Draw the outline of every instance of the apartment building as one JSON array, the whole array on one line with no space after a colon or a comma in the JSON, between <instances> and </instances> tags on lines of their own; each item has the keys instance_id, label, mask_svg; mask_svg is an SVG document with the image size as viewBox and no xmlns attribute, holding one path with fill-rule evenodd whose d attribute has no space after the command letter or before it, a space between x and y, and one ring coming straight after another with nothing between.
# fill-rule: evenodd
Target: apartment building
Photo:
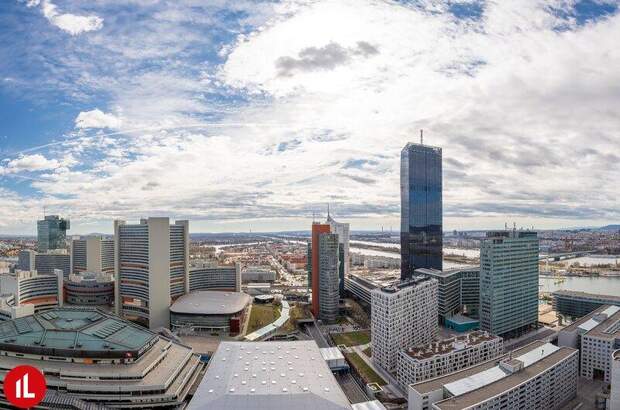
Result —
<instances>
[{"instance_id":1,"label":"apartment building","mask_svg":"<svg viewBox=\"0 0 620 410\"><path fill-rule=\"evenodd\" d=\"M408 410L415 410L516 409L537 409L554 410L563 408L576 395L578 374L578 350L568 347L558 347L542 341L536 341L500 357L442 376L408 386Z\"/></svg>"},{"instance_id":2,"label":"apartment building","mask_svg":"<svg viewBox=\"0 0 620 410\"><path fill-rule=\"evenodd\" d=\"M503 354L503 339L482 331L475 331L463 335L399 351L397 370L397 379L402 387L406 389L408 385L454 372L479 363L490 360Z\"/></svg>"},{"instance_id":3,"label":"apartment building","mask_svg":"<svg viewBox=\"0 0 620 410\"><path fill-rule=\"evenodd\" d=\"M576 348L580 350L580 374L583 378L602 380L610 382L612 370L612 354L620 344L620 307L613 305L605 305L561 330L558 335L558 345Z\"/></svg>"},{"instance_id":4,"label":"apartment building","mask_svg":"<svg viewBox=\"0 0 620 410\"><path fill-rule=\"evenodd\" d=\"M371 335L373 350L372 360L379 366L388 371L396 371L398 355L401 350L414 346L429 343L435 339L438 331L437 289L437 280L427 277L415 276L410 279L371 291L372 304L371 313Z\"/></svg>"}]
</instances>

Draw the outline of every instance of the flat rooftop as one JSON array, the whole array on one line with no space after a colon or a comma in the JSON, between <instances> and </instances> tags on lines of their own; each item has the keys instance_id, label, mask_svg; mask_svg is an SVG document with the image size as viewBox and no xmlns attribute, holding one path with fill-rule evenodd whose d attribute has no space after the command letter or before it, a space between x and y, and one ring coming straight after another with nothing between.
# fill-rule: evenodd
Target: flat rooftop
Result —
<instances>
[{"instance_id":1,"label":"flat rooftop","mask_svg":"<svg viewBox=\"0 0 620 410\"><path fill-rule=\"evenodd\" d=\"M607 339L614 339L620 336L620 307L614 306L610 306L601 313L607 315L607 318L599 322L591 329L585 334L590 337L595 337ZM596 318L590 320L596 320ZM590 321L585 323L591 323Z\"/></svg>"},{"instance_id":2,"label":"flat rooftop","mask_svg":"<svg viewBox=\"0 0 620 410\"><path fill-rule=\"evenodd\" d=\"M507 353L496 358L465 369L442 376L411 385L409 385L422 395L430 393L430 392L443 389L444 385L463 379L494 367L498 364L500 360L507 358L510 355ZM513 356L519 356L524 354L544 345L544 341L535 341L512 352Z\"/></svg>"},{"instance_id":3,"label":"flat rooftop","mask_svg":"<svg viewBox=\"0 0 620 410\"><path fill-rule=\"evenodd\" d=\"M591 299L594 301L615 301L620 303L620 296L612 295L603 295L584 292L580 291L564 290L557 290L552 293L552 295L557 296L575 297L576 298Z\"/></svg>"},{"instance_id":4,"label":"flat rooftop","mask_svg":"<svg viewBox=\"0 0 620 410\"><path fill-rule=\"evenodd\" d=\"M380 291L387 293L395 293L403 289L416 286L429 281L433 279L426 276L414 276L408 279L398 282L396 282L387 286L380 288Z\"/></svg>"},{"instance_id":5,"label":"flat rooftop","mask_svg":"<svg viewBox=\"0 0 620 410\"><path fill-rule=\"evenodd\" d=\"M462 335L424 345L414 347L406 350L406 354L415 359L426 359L437 355L441 355L464 349L489 341L496 339L502 340L501 338L482 331L475 331Z\"/></svg>"},{"instance_id":6,"label":"flat rooftop","mask_svg":"<svg viewBox=\"0 0 620 410\"><path fill-rule=\"evenodd\" d=\"M511 390L543 373L572 355L578 355L577 350L566 347L557 348L556 346L549 344L544 345L516 358L518 360L525 361L525 366L523 369L510 374L500 375L494 376L488 374L497 369L502 370L498 367L488 371L483 377L491 376L487 379L482 380L479 387L476 385L471 386L467 384L468 380L459 381L446 386L447 390L462 388L465 393L445 399L435 403L436 407L442 410L449 410L466 409Z\"/></svg>"},{"instance_id":7,"label":"flat rooftop","mask_svg":"<svg viewBox=\"0 0 620 410\"><path fill-rule=\"evenodd\" d=\"M292 342L222 342L210 361L205 375L188 407L189 410L210 409L248 410L257 409L275 409L350 410L351 406L322 356L315 341L294 341Z\"/></svg>"},{"instance_id":8,"label":"flat rooftop","mask_svg":"<svg viewBox=\"0 0 620 410\"><path fill-rule=\"evenodd\" d=\"M178 298L170 308L170 313L201 315L230 315L238 313L246 307L252 300L250 296L244 293L240 292L206 291L195 291Z\"/></svg>"},{"instance_id":9,"label":"flat rooftop","mask_svg":"<svg viewBox=\"0 0 620 410\"><path fill-rule=\"evenodd\" d=\"M573 332L580 330L585 333L588 333L595 328L601 323L611 319L616 313L620 311L620 307L612 305L603 305L598 308L589 314L582 317L563 329L561 330L564 332ZM607 317L603 316L601 315L606 315Z\"/></svg>"},{"instance_id":10,"label":"flat rooftop","mask_svg":"<svg viewBox=\"0 0 620 410\"><path fill-rule=\"evenodd\" d=\"M448 269L440 270L429 268L419 268L414 270L414 273L423 275L427 275L435 277L448 277L460 272L466 271L479 270L481 266L477 265L464 265L457 268L452 268Z\"/></svg>"},{"instance_id":11,"label":"flat rooftop","mask_svg":"<svg viewBox=\"0 0 620 410\"><path fill-rule=\"evenodd\" d=\"M0 350L15 352L52 355L52 356L101 358L120 357L137 357L141 349L158 336L154 333L114 316L92 308L59 308L0 323Z\"/></svg>"}]
</instances>

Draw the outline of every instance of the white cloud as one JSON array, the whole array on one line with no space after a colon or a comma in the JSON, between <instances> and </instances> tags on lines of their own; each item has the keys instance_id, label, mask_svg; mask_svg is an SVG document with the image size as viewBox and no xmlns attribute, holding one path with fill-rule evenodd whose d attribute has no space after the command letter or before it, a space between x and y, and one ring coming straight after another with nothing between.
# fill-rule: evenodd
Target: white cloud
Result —
<instances>
[{"instance_id":1,"label":"white cloud","mask_svg":"<svg viewBox=\"0 0 620 410\"><path fill-rule=\"evenodd\" d=\"M112 114L96 109L78 114L74 124L80 131L54 154L62 167L31 185L72 212L83 221L137 217L154 213L205 220L227 220L308 218L330 201L341 217L358 218L355 227L377 227L380 222L397 226L399 207L399 151L407 141L418 139L419 128L425 128L425 142L443 147L445 219L447 228L501 227L506 217L524 224L586 224L620 217L616 182L620 177L619 110L620 59L614 39L620 38L619 14L579 27L572 21L564 32L553 30L563 22L550 9L571 6L567 0L525 0L518 2L486 1L482 18L459 20L445 11L447 2L429 0L426 9L380 0L285 1L268 22L220 47L221 66L187 58L189 51L214 45L199 42L203 34L189 23L182 6L162 15L154 27L141 20L137 36L132 27L115 27L115 42L105 31L89 37L90 44L110 71L103 75L85 63L72 66L84 83L111 96ZM122 129L142 129L129 134L89 132L85 129ZM146 67L131 64L146 60ZM202 127L186 127L200 122Z\"/></svg>"},{"instance_id":2,"label":"white cloud","mask_svg":"<svg viewBox=\"0 0 620 410\"><path fill-rule=\"evenodd\" d=\"M103 26L103 19L95 15L82 16L68 13L59 13L56 5L51 2L51 0L42 0L41 6L43 14L48 21L53 25L74 36L86 32L100 30ZM30 0L27 6L31 7L39 4L39 0Z\"/></svg>"},{"instance_id":3,"label":"white cloud","mask_svg":"<svg viewBox=\"0 0 620 410\"><path fill-rule=\"evenodd\" d=\"M59 161L52 159L48 159L44 156L40 154L34 154L30 155L22 155L14 159L7 162L5 167L0 169L0 174L5 173L5 174L22 172L24 171L29 172L49 170L54 169L60 166Z\"/></svg>"},{"instance_id":4,"label":"white cloud","mask_svg":"<svg viewBox=\"0 0 620 410\"><path fill-rule=\"evenodd\" d=\"M120 127L122 122L120 118L112 114L105 113L98 109L92 109L94 110L80 112L75 120L75 127L80 129L97 128L106 128L115 129Z\"/></svg>"}]
</instances>

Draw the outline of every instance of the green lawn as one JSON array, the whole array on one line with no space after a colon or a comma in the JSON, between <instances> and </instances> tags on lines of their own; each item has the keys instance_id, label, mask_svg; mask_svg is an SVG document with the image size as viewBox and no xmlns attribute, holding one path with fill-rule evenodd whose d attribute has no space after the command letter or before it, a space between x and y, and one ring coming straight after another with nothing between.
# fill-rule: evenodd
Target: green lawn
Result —
<instances>
[{"instance_id":1,"label":"green lawn","mask_svg":"<svg viewBox=\"0 0 620 410\"><path fill-rule=\"evenodd\" d=\"M252 307L247 330L247 335L273 322L280 316L279 311L279 307L275 306L271 304L253 304Z\"/></svg>"},{"instance_id":2,"label":"green lawn","mask_svg":"<svg viewBox=\"0 0 620 410\"><path fill-rule=\"evenodd\" d=\"M353 332L344 333L336 334L331 334L332 338L337 345L343 344L347 346L354 346L366 344L370 342L370 331L357 331Z\"/></svg>"},{"instance_id":3,"label":"green lawn","mask_svg":"<svg viewBox=\"0 0 620 410\"><path fill-rule=\"evenodd\" d=\"M367 348L363 350L364 354L366 354L366 356L371 357L372 357L372 354L371 347L367 347Z\"/></svg>"},{"instance_id":4,"label":"green lawn","mask_svg":"<svg viewBox=\"0 0 620 410\"><path fill-rule=\"evenodd\" d=\"M344 353L345 356L349 362L357 371L366 382L367 383L376 383L382 386L387 384L360 356L356 353Z\"/></svg>"}]
</instances>

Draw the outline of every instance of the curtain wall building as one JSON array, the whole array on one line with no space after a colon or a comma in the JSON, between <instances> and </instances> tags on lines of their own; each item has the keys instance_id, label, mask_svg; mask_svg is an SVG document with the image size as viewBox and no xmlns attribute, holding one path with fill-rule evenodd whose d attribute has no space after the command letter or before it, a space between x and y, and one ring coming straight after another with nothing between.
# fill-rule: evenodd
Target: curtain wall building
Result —
<instances>
[{"instance_id":1,"label":"curtain wall building","mask_svg":"<svg viewBox=\"0 0 620 410\"><path fill-rule=\"evenodd\" d=\"M66 248L66 231L70 228L70 224L69 220L60 218L58 215L48 215L42 220L37 221L37 248L39 252L46 252L50 250L61 249Z\"/></svg>"},{"instance_id":2,"label":"curtain wall building","mask_svg":"<svg viewBox=\"0 0 620 410\"><path fill-rule=\"evenodd\" d=\"M411 276L416 268L429 268L442 270L443 241L442 222L442 152L441 148L412 143L408 143L403 149L401 153L400 186L401 194L401 278L405 279Z\"/></svg>"},{"instance_id":3,"label":"curtain wall building","mask_svg":"<svg viewBox=\"0 0 620 410\"><path fill-rule=\"evenodd\" d=\"M496 335L508 336L517 335L536 325L538 321L539 241L536 232L528 231L519 231L515 229L488 232L481 244L480 291L480 328Z\"/></svg>"},{"instance_id":4,"label":"curtain wall building","mask_svg":"<svg viewBox=\"0 0 620 410\"><path fill-rule=\"evenodd\" d=\"M123 221L115 221L115 265L116 284L115 309L119 316L141 323L151 328L169 327L169 307L174 300L189 291L189 221L177 221L171 225L168 218L144 218L139 224L127 224Z\"/></svg>"},{"instance_id":5,"label":"curtain wall building","mask_svg":"<svg viewBox=\"0 0 620 410\"><path fill-rule=\"evenodd\" d=\"M328 210L327 222L330 226L331 232L338 235L338 239L340 246L340 255L339 260L340 264L339 269L339 291L342 298L344 296L345 286L344 288L345 278L349 275L350 265L349 251L350 229L350 225L347 223L341 223L334 220L331 216Z\"/></svg>"}]
</instances>

